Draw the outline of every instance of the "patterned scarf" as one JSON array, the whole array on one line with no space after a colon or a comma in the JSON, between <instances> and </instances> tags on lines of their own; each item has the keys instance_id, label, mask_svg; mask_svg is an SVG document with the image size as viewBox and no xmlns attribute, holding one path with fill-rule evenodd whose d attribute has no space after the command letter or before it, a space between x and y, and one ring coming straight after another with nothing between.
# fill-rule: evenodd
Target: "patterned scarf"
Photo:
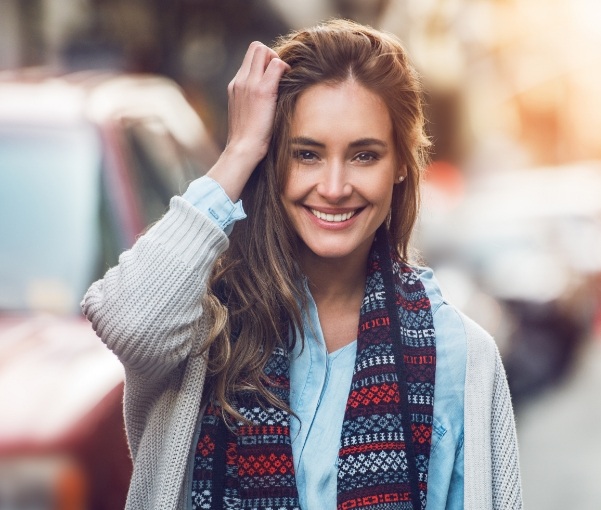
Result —
<instances>
[{"instance_id":1,"label":"patterned scarf","mask_svg":"<svg viewBox=\"0 0 601 510\"><path fill-rule=\"evenodd\" d=\"M436 363L435 338L430 302L415 270L398 261L389 243L386 230L382 227L378 232L369 256L365 295L361 306L355 367L343 422L338 464L337 510L360 508L366 510L423 510L426 505L428 468L432 430L435 367ZM235 400L236 409L253 424L238 423L234 434L224 423L219 405L210 402L204 414L195 456L192 493L193 509L234 509L291 510L300 508L295 481L288 413L259 400L255 394L243 394ZM282 401L289 405L289 354L283 349L275 349L264 372L276 384L269 389Z\"/></svg>"}]
</instances>

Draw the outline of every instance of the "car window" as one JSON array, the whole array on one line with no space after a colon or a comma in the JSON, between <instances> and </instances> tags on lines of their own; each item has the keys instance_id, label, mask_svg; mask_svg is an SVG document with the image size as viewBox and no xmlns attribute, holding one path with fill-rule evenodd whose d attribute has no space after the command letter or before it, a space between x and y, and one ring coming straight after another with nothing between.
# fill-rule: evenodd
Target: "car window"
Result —
<instances>
[{"instance_id":1,"label":"car window","mask_svg":"<svg viewBox=\"0 0 601 510\"><path fill-rule=\"evenodd\" d=\"M172 197L185 191L188 182L197 176L197 172L190 163L183 150L171 135L160 119L152 117L140 119L127 119L123 121L123 128L132 160L131 164L138 189L142 197L142 209L146 223L154 222L164 214Z\"/></svg>"},{"instance_id":2,"label":"car window","mask_svg":"<svg viewBox=\"0 0 601 510\"><path fill-rule=\"evenodd\" d=\"M131 247L131 240L127 235L123 227L123 217L118 212L120 208L116 204L116 198L103 164L103 172L101 172L100 181L99 225L101 242L100 253L98 259L98 263L94 277L90 282L100 278L105 274L108 269L118 264L118 258L122 251Z\"/></svg>"},{"instance_id":3,"label":"car window","mask_svg":"<svg viewBox=\"0 0 601 510\"><path fill-rule=\"evenodd\" d=\"M102 249L101 228L99 220L100 194L101 147L97 132L90 125L68 127L36 127L0 126L0 310L18 310L47 309L60 312L75 312L78 308L78 302L98 271Z\"/></svg>"}]
</instances>

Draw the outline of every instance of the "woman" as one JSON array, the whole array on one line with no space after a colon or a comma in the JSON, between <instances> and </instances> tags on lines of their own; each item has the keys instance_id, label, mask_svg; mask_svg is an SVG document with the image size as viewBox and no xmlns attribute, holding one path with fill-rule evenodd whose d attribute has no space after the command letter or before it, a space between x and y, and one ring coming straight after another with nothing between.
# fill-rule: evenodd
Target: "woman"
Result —
<instances>
[{"instance_id":1,"label":"woman","mask_svg":"<svg viewBox=\"0 0 601 510\"><path fill-rule=\"evenodd\" d=\"M82 306L100 338L121 358L126 370L124 409L134 469L126 508L304 508L434 509L451 508L521 508L521 500L513 415L503 369L495 345L487 334L443 300L431 271L409 265L409 238L416 219L426 140L418 79L398 41L387 34L339 19L286 36L272 49L253 42L230 88L229 138L225 150L208 175L191 183L183 197L173 197L169 211L87 293Z\"/></svg>"}]
</instances>

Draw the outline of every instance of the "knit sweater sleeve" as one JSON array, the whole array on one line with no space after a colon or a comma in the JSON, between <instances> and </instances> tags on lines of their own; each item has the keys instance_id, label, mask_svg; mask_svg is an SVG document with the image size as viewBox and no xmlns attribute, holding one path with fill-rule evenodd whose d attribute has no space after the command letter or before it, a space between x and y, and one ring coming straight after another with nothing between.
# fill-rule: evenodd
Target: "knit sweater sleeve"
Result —
<instances>
[{"instance_id":1,"label":"knit sweater sleeve","mask_svg":"<svg viewBox=\"0 0 601 510\"><path fill-rule=\"evenodd\" d=\"M118 265L110 269L102 279L91 285L82 302L82 309L98 335L119 358L126 368L149 377L160 377L173 369L193 351L197 337L195 331L202 315L201 303L212 267L219 256L228 246L227 235L208 218L181 197L174 197L165 216L140 237L133 247L120 256Z\"/></svg>"},{"instance_id":2,"label":"knit sweater sleeve","mask_svg":"<svg viewBox=\"0 0 601 510\"><path fill-rule=\"evenodd\" d=\"M522 510L522 501L518 449L514 418L510 395L505 373L497 347L492 337L473 321L462 314L467 341L467 360L465 390L464 425L464 498L466 510Z\"/></svg>"},{"instance_id":3,"label":"knit sweater sleeve","mask_svg":"<svg viewBox=\"0 0 601 510\"><path fill-rule=\"evenodd\" d=\"M492 427L491 444L492 466L492 486L493 508L501 510L522 510L522 499L517 437L510 394L505 372L499 353L496 350L495 363L495 369L492 400Z\"/></svg>"}]
</instances>

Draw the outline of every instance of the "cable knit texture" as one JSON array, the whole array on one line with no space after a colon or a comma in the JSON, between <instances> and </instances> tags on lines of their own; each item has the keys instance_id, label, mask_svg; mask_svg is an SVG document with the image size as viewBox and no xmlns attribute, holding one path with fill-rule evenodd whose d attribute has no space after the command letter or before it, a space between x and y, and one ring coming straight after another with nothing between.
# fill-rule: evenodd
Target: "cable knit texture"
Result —
<instances>
[{"instance_id":1,"label":"cable knit texture","mask_svg":"<svg viewBox=\"0 0 601 510\"><path fill-rule=\"evenodd\" d=\"M173 197L169 212L120 257L118 265L108 271L103 279L94 283L84 297L82 308L97 334L124 364L126 376L124 406L126 429L134 467L126 506L126 510L185 509L191 505L191 472L195 431L199 418L199 407L206 368L203 357L197 355L211 328L202 312L201 303L212 267L219 256L228 246L227 236L212 221L182 198ZM509 392L499 354L491 337L467 317L463 316L468 348L465 400L465 508L469 510L501 510L521 508L521 493L515 429Z\"/></svg>"}]
</instances>

